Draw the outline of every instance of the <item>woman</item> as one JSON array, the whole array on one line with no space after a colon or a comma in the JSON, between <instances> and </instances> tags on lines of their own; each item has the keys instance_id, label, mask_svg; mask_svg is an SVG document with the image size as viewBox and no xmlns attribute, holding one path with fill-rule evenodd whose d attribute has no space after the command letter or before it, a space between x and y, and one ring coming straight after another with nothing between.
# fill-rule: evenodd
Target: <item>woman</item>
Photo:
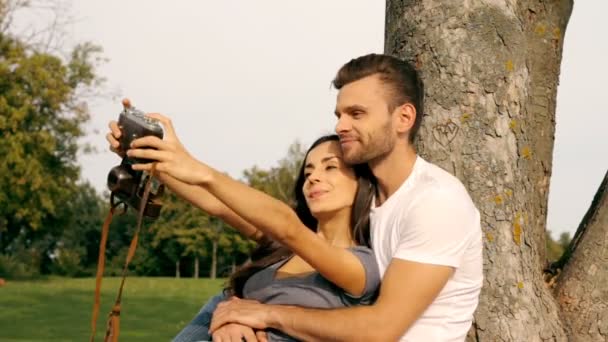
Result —
<instances>
[{"instance_id":1,"label":"woman","mask_svg":"<svg viewBox=\"0 0 608 342\"><path fill-rule=\"evenodd\" d=\"M170 121L160 114L148 114L153 118L159 120L165 128L165 140L148 136L134 141L127 154L132 157L155 160L159 178L177 193L202 209L221 217L245 234L265 243L262 247L271 247L263 256L234 274L230 279L229 294L272 304L287 304L321 308L330 308L371 303L379 283L379 274L373 254L369 247L369 209L374 191L371 174L366 166L349 167L342 160L338 137L334 135L323 137L315 142L307 153L295 187L296 212L282 202L232 179L191 157L178 140ZM270 330L268 337L270 341L292 340L289 336ZM109 140L115 149L119 133L114 123ZM133 169L151 171L152 164L135 164ZM221 339L221 329L214 333L214 339ZM275 241L286 247L272 246L268 241Z\"/></svg>"}]
</instances>

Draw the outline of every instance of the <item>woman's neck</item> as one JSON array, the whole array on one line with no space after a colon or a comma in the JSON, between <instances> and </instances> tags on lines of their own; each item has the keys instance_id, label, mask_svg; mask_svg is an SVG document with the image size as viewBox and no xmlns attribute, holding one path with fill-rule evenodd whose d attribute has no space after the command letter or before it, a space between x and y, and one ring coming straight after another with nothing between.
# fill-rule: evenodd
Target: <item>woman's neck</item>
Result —
<instances>
[{"instance_id":1,"label":"woman's neck","mask_svg":"<svg viewBox=\"0 0 608 342\"><path fill-rule=\"evenodd\" d=\"M327 241L333 246L347 248L356 245L352 238L350 226L351 222L351 208L347 207L337 211L330 213L318 218L317 234Z\"/></svg>"}]
</instances>

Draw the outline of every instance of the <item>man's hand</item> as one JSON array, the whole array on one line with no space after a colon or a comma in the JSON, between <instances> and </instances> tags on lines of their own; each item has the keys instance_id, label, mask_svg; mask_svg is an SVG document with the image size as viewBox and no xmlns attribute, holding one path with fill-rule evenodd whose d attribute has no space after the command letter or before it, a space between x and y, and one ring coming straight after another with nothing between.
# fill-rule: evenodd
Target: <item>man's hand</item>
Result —
<instances>
[{"instance_id":1,"label":"man's hand","mask_svg":"<svg viewBox=\"0 0 608 342\"><path fill-rule=\"evenodd\" d=\"M220 327L220 328L213 332L212 336L214 342L241 342L244 340L247 342L262 342L267 341L265 333L262 331L254 332L254 330L247 326L235 323L230 323Z\"/></svg>"},{"instance_id":2,"label":"man's hand","mask_svg":"<svg viewBox=\"0 0 608 342\"><path fill-rule=\"evenodd\" d=\"M256 301L252 300L245 300L234 297L219 304L214 312L210 327L210 331L213 333L221 327L230 323L238 323L256 329L266 329L267 325L266 321L268 318L269 310L267 306Z\"/></svg>"}]
</instances>

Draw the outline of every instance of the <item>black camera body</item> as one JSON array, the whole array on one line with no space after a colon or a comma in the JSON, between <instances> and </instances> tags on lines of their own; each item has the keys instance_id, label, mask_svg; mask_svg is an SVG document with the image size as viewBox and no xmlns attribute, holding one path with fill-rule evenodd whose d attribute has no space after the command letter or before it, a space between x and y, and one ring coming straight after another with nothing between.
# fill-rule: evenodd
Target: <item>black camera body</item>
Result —
<instances>
[{"instance_id":1,"label":"black camera body","mask_svg":"<svg viewBox=\"0 0 608 342\"><path fill-rule=\"evenodd\" d=\"M108 174L107 184L111 194L112 205L114 206L115 198L138 211L142 203L145 185L148 179L151 175L142 171L137 171L132 169L131 165L141 163L148 163L152 161L144 159L132 158L125 155L122 160L120 165L113 167ZM118 125L121 131L121 136L119 140L121 150L125 152L129 149L132 141L139 138L147 136L155 136L161 139L163 138L163 130L156 120L146 117L143 112L130 106L125 106L119 116ZM144 216L152 218L156 218L160 215L161 204L158 199L162 195L163 185L158 185L156 191L151 191L144 209Z\"/></svg>"}]
</instances>

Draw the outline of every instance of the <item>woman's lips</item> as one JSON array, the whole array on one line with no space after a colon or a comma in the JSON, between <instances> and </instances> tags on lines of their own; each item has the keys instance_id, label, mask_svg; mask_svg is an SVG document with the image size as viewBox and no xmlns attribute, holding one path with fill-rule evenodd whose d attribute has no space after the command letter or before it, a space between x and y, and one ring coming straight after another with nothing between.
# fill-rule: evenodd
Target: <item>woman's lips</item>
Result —
<instances>
[{"instance_id":1,"label":"woman's lips","mask_svg":"<svg viewBox=\"0 0 608 342\"><path fill-rule=\"evenodd\" d=\"M309 192L309 193L307 197L310 199L315 199L327 193L327 191L323 190L317 190Z\"/></svg>"}]
</instances>

